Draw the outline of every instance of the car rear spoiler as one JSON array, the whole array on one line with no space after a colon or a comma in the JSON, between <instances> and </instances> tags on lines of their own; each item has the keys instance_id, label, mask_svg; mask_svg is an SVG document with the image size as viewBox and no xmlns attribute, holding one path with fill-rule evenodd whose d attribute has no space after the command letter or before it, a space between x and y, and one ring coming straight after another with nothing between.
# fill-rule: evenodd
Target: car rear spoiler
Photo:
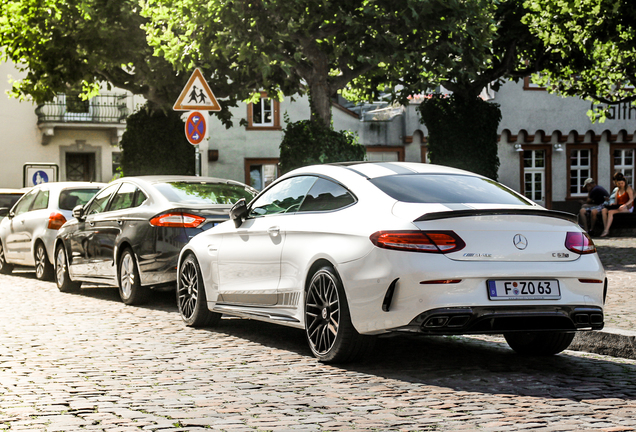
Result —
<instances>
[{"instance_id":1,"label":"car rear spoiler","mask_svg":"<svg viewBox=\"0 0 636 432\"><path fill-rule=\"evenodd\" d=\"M451 218L463 217L486 216L509 215L514 215L552 217L566 220L577 223L577 216L573 214L565 212L552 210L536 209L468 209L464 210L455 210L429 213L425 214L414 220L414 222L428 221Z\"/></svg>"}]
</instances>

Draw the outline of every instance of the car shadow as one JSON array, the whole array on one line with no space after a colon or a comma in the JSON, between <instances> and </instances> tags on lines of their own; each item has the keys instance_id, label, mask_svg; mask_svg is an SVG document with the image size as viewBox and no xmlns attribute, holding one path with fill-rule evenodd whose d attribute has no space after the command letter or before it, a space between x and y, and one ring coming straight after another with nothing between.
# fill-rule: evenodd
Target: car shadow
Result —
<instances>
[{"instance_id":1,"label":"car shadow","mask_svg":"<svg viewBox=\"0 0 636 432\"><path fill-rule=\"evenodd\" d=\"M632 384L636 375L636 364L622 359L611 361L590 354L578 355L569 350L555 356L543 357L520 356L510 349L502 338L471 336L427 336L404 334L377 338L374 349L362 362L351 364L323 365L316 360L315 364L326 369L335 368L384 378L404 383L415 383L447 388L457 391L567 399L579 401L583 400L613 398L636 399L636 387ZM312 357L302 330L251 320L224 317L217 326L206 330L217 334L236 337L276 349L285 350L307 357Z\"/></svg>"}]
</instances>

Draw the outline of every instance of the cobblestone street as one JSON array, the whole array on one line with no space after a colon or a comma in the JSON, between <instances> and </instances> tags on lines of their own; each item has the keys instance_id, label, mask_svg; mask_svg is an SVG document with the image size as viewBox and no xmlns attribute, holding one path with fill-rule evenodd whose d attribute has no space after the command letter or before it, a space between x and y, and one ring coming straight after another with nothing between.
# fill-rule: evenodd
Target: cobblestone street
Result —
<instances>
[{"instance_id":1,"label":"cobblestone street","mask_svg":"<svg viewBox=\"0 0 636 432\"><path fill-rule=\"evenodd\" d=\"M311 356L302 331L239 319L224 319L217 328L200 330L185 328L175 308L173 293L158 293L146 307L124 307L115 289L90 287L77 294L60 294L54 283L36 281L32 272L21 272L0 278L0 431L201 431L206 430L249 431L447 430L636 431L636 361L572 351L550 358L525 358L514 354L500 338L488 337L380 338L372 358L364 364L342 367L322 365ZM634 239L595 239L610 278L606 326L635 330L633 283L636 268Z\"/></svg>"}]
</instances>

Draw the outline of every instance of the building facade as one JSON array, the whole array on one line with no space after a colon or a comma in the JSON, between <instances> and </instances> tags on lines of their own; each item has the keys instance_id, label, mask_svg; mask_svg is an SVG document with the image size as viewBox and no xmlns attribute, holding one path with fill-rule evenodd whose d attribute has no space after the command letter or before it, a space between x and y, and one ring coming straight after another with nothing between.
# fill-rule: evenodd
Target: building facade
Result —
<instances>
[{"instance_id":1,"label":"building facade","mask_svg":"<svg viewBox=\"0 0 636 432\"><path fill-rule=\"evenodd\" d=\"M577 98L566 98L551 94L525 80L517 83L509 82L484 97L501 106L502 116L498 131L500 167L498 180L548 208L576 212L586 195L582 182L590 176L609 191L613 186L611 180L614 171L622 171L633 186L636 143L636 108L626 104L614 107L605 123L593 123L588 116L592 104ZM109 181L116 173L120 151L118 144L125 129L126 116L144 103L143 99L122 91L102 95L90 101L83 101L68 95L59 95L54 102L40 107L5 97L0 98L0 130L2 134L0 168L0 187L22 187L24 180L24 166L31 163L54 164L59 168L59 180L84 180ZM234 127L227 129L212 114L208 120L208 138L199 145L201 156L201 174L241 181L261 189L278 177L279 148L286 120L293 122L311 117L307 97L284 98L281 102L263 97L258 104L241 104L233 110ZM381 103L355 106L333 103L333 128L357 133L362 144L366 146L368 160L427 162L427 129L421 122L417 108L420 101L416 99L407 106L391 106ZM0 77L17 74L10 64L0 64ZM0 87L6 92L10 85L4 79ZM239 126L242 119L246 125Z\"/></svg>"}]
</instances>

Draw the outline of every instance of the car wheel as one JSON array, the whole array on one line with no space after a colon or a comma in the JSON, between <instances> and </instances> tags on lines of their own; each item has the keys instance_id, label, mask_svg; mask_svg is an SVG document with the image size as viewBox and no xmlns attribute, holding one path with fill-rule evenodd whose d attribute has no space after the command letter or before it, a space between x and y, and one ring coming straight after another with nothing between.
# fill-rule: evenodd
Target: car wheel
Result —
<instances>
[{"instance_id":1,"label":"car wheel","mask_svg":"<svg viewBox=\"0 0 636 432\"><path fill-rule=\"evenodd\" d=\"M200 267L194 255L188 254L179 268L177 292L177 302L180 315L187 326L194 327L203 327L215 325L221 319L221 314L212 312L208 309L204 285L202 279Z\"/></svg>"},{"instance_id":2,"label":"car wheel","mask_svg":"<svg viewBox=\"0 0 636 432\"><path fill-rule=\"evenodd\" d=\"M125 304L130 305L142 304L148 301L149 293L149 288L141 285L135 258L131 249L125 249L120 258L118 269L118 281L120 298Z\"/></svg>"},{"instance_id":3,"label":"car wheel","mask_svg":"<svg viewBox=\"0 0 636 432\"><path fill-rule=\"evenodd\" d=\"M60 292L78 292L81 286L81 282L72 281L69 275L66 252L64 246L60 245L56 248L55 257L55 281Z\"/></svg>"},{"instance_id":4,"label":"car wheel","mask_svg":"<svg viewBox=\"0 0 636 432\"><path fill-rule=\"evenodd\" d=\"M306 335L311 351L321 362L330 363L344 363L359 360L370 351L375 341L374 337L360 335L352 325L346 297L342 282L332 267L324 266L316 271L311 277L305 296L305 323Z\"/></svg>"},{"instance_id":5,"label":"car wheel","mask_svg":"<svg viewBox=\"0 0 636 432\"><path fill-rule=\"evenodd\" d=\"M2 243L0 241L0 274L11 274L13 270L14 266L13 265L6 262L4 250Z\"/></svg>"},{"instance_id":6,"label":"car wheel","mask_svg":"<svg viewBox=\"0 0 636 432\"><path fill-rule=\"evenodd\" d=\"M44 245L41 241L36 244L34 255L35 267L36 278L39 280L51 280L53 275L53 266L50 262Z\"/></svg>"},{"instance_id":7,"label":"car wheel","mask_svg":"<svg viewBox=\"0 0 636 432\"><path fill-rule=\"evenodd\" d=\"M557 354L568 348L574 338L575 333L553 332L521 332L519 333L508 333L504 334L506 341L511 348L516 352L523 355L546 356Z\"/></svg>"}]
</instances>

